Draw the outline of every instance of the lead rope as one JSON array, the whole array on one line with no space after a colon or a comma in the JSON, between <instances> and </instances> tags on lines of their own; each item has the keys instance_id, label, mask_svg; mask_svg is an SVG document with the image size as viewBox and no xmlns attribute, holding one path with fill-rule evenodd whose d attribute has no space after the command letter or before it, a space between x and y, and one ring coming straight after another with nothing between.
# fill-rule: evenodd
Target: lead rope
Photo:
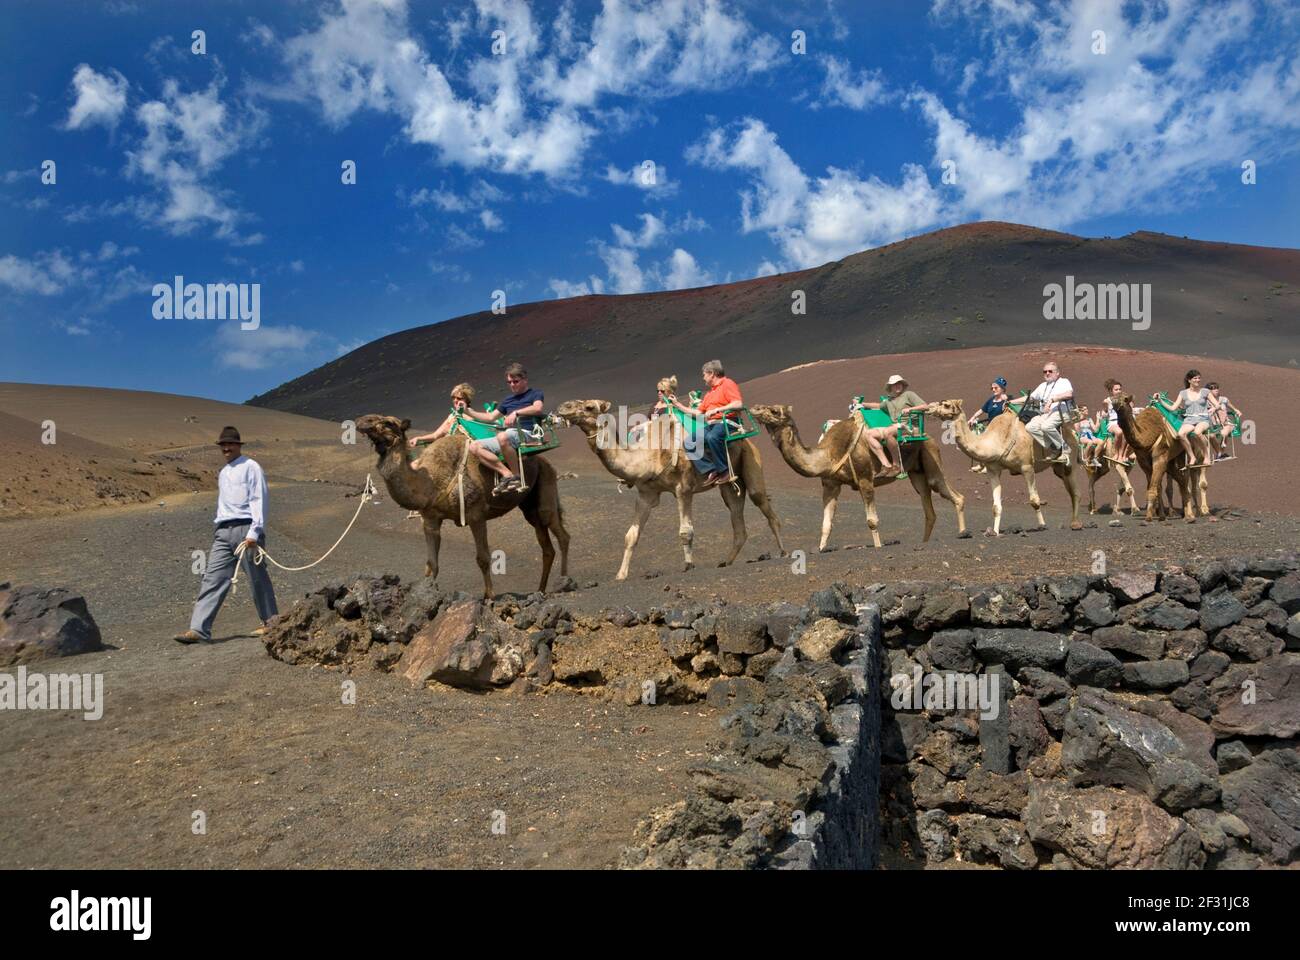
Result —
<instances>
[{"instance_id":1,"label":"lead rope","mask_svg":"<svg viewBox=\"0 0 1300 960\"><path fill-rule=\"evenodd\" d=\"M281 564L259 545L255 545L256 552L252 561L253 565L261 565L266 561L287 572L297 572L312 568L325 560L341 543L357 520L363 507L378 491L368 473L358 506L353 517L341 535L323 556L311 563L296 567L291 567ZM231 595L237 591L237 579L243 554L247 548L247 541L243 541L236 547L234 554L236 566L230 581Z\"/></svg>"}]
</instances>

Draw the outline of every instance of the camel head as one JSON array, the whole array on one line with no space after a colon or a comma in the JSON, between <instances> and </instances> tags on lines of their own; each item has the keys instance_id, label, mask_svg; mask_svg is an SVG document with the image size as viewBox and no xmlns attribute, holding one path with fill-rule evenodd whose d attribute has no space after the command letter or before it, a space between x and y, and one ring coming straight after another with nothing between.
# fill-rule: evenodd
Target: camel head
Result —
<instances>
[{"instance_id":1,"label":"camel head","mask_svg":"<svg viewBox=\"0 0 1300 960\"><path fill-rule=\"evenodd\" d=\"M757 422L766 427L777 427L793 422L793 407L789 405L778 405L756 404L749 407L753 417Z\"/></svg>"},{"instance_id":2,"label":"camel head","mask_svg":"<svg viewBox=\"0 0 1300 960\"><path fill-rule=\"evenodd\" d=\"M355 421L357 429L369 438L381 458L391 449L395 447L406 448L406 433L412 422L408 419L401 419L391 416L369 414L361 417Z\"/></svg>"},{"instance_id":3,"label":"camel head","mask_svg":"<svg viewBox=\"0 0 1300 960\"><path fill-rule=\"evenodd\" d=\"M555 409L554 414L557 418L572 426L577 426L587 430L595 430L598 426L598 418L609 411L613 405L608 401L602 400L570 400L562 403Z\"/></svg>"},{"instance_id":4,"label":"camel head","mask_svg":"<svg viewBox=\"0 0 1300 960\"><path fill-rule=\"evenodd\" d=\"M963 400L958 398L929 403L924 413L931 416L935 416L944 421L951 421L961 417L963 410Z\"/></svg>"}]
</instances>

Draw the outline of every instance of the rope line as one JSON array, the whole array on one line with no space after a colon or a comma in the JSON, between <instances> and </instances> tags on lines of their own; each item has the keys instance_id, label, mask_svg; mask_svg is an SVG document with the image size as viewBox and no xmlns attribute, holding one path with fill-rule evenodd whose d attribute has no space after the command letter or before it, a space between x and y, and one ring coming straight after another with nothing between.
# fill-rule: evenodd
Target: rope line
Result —
<instances>
[{"instance_id":1,"label":"rope line","mask_svg":"<svg viewBox=\"0 0 1300 960\"><path fill-rule=\"evenodd\" d=\"M295 567L286 566L280 563L259 545L255 545L256 552L252 560L252 565L262 565L266 560L278 568L287 572L298 572L312 568L325 560L340 544L354 525L364 506L378 491L368 473L358 507L344 531L324 555L312 563ZM247 541L242 541L234 551L235 562L235 571L230 580L231 594L234 595L237 589L237 580L243 556L248 547Z\"/></svg>"}]
</instances>

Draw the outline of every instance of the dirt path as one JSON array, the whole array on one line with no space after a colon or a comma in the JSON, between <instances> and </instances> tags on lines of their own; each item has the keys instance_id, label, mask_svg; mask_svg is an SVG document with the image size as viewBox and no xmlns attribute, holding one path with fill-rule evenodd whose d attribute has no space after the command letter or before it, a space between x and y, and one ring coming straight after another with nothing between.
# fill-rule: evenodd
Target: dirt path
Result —
<instances>
[{"instance_id":1,"label":"dirt path","mask_svg":"<svg viewBox=\"0 0 1300 960\"><path fill-rule=\"evenodd\" d=\"M526 696L414 689L391 675L357 675L357 706L341 703L341 674L275 662L244 632L257 624L246 593L230 599L218 623L219 644L182 649L168 638L185 625L197 583L190 552L208 547L213 496L168 497L166 506L143 506L0 524L0 580L69 585L84 593L113 650L48 664L47 671L103 672L107 704L103 720L90 723L70 714L7 711L0 715L0 781L6 784L0 867L397 866L602 866L611 864L641 815L682 795L687 767L717 727L707 708L614 706L569 692ZM935 541L919 545L920 512L908 490L883 492L882 530L903 542L878 551L860 548L866 533L859 506L845 499L830 554L815 553L821 508L813 487L780 485L773 491L790 547L808 551L806 574L793 573L790 560L750 561L775 546L757 511L749 510L750 541L736 567L714 569L731 538L719 498L701 498L696 516L698 570L681 574L675 510L666 501L647 526L628 582L612 583L633 501L591 470L562 486L574 548L570 571L579 582L600 581L572 598L585 607L659 603L671 598L797 599L833 580L936 579L993 580L1089 569L1099 549L1113 568L1173 557L1255 552L1298 542L1300 519L1272 516L1147 527L1127 518L1074 533L1061 528L1060 494L1049 508L1049 531L957 541L951 511L941 506ZM387 500L368 509L336 556L305 574L273 574L283 608L321 584L363 571L422 572L424 546L418 523ZM332 543L356 506L338 485L300 484L273 486L270 548L287 564L307 563ZM516 515L492 524L491 537L508 559L499 590L528 592L536 587L538 550L528 526ZM443 584L451 588L478 590L469 532L448 528L444 535ZM968 523L982 530L989 510L969 485ZM1007 524L1029 522L1024 504L1012 501ZM207 814L207 835L190 832L195 810ZM496 810L505 812L505 834L490 831Z\"/></svg>"}]
</instances>

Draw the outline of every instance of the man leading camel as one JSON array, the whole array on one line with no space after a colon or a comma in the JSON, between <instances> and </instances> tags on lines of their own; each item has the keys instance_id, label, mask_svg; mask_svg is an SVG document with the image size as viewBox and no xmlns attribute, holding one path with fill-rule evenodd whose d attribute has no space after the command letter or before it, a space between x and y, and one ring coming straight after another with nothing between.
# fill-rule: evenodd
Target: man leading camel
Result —
<instances>
[{"instance_id":1,"label":"man leading camel","mask_svg":"<svg viewBox=\"0 0 1300 960\"><path fill-rule=\"evenodd\" d=\"M257 462L243 455L240 433L232 426L226 426L217 441L226 464L218 475L218 498L214 538L192 614L190 629L175 636L176 641L185 644L210 642L212 625L228 593L236 564L235 551L242 542L245 548L241 561L251 588L253 601L262 624L253 634L265 634L268 621L278 613L267 565L253 563L256 547L265 545L265 507L268 496L268 488L263 470Z\"/></svg>"},{"instance_id":2,"label":"man leading camel","mask_svg":"<svg viewBox=\"0 0 1300 960\"><path fill-rule=\"evenodd\" d=\"M1051 361L1043 366L1044 381L1030 393L1028 400L1032 403L1036 401L1041 411L1026 424L1027 431L1043 449L1049 461L1066 466L1070 463L1068 449L1060 431L1061 425L1069 416L1073 398L1073 388L1069 380L1061 376L1057 362Z\"/></svg>"},{"instance_id":3,"label":"man leading camel","mask_svg":"<svg viewBox=\"0 0 1300 960\"><path fill-rule=\"evenodd\" d=\"M675 396L663 398L655 409L660 410L669 405L688 415L706 417L702 440L703 449L688 450L694 467L700 473L705 475L705 486L713 486L729 479L726 439L727 431L726 416L729 412L743 407L743 398L736 382L725 376L722 361L714 359L705 363L702 368L702 378L707 389L696 410L684 405Z\"/></svg>"}]
</instances>

